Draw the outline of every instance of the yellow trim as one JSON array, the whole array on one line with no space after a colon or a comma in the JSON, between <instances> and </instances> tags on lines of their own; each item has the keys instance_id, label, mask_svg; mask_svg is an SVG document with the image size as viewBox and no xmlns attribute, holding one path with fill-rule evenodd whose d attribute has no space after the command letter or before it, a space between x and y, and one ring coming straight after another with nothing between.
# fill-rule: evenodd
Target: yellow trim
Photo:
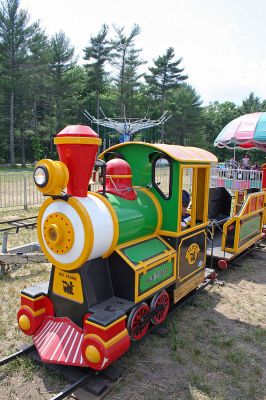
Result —
<instances>
[{"instance_id":1,"label":"yellow trim","mask_svg":"<svg viewBox=\"0 0 266 400\"><path fill-rule=\"evenodd\" d=\"M62 137L55 137L54 139L54 143L55 145L62 144L76 144L95 145L100 145L102 144L102 140L100 138L96 137L81 137L66 136Z\"/></svg>"},{"instance_id":2,"label":"yellow trim","mask_svg":"<svg viewBox=\"0 0 266 400\"><path fill-rule=\"evenodd\" d=\"M115 174L117 175L106 175L107 178L111 177L112 178L132 178L132 175L121 175Z\"/></svg>"},{"instance_id":3,"label":"yellow trim","mask_svg":"<svg viewBox=\"0 0 266 400\"><path fill-rule=\"evenodd\" d=\"M209 187L210 169L210 165L203 165L195 164L193 165L184 164L180 165L179 178L180 185L179 186L179 191L178 214L177 235L170 235L175 237L182 236L184 233L191 232L208 224L208 205ZM184 170L185 168L189 169L190 167L192 170L192 183L191 206L192 204L191 213L191 217L190 226L182 230L181 224L182 216L182 198L183 182ZM203 221L196 224L196 213L197 203L198 181L198 168L205 169L204 196L204 200Z\"/></svg>"},{"instance_id":4,"label":"yellow trim","mask_svg":"<svg viewBox=\"0 0 266 400\"><path fill-rule=\"evenodd\" d=\"M33 315L35 317L36 317L44 313L45 313L45 308L42 308L36 311L32 310L32 308L26 305L24 305L19 308L21 309L26 309L30 311Z\"/></svg>"},{"instance_id":5,"label":"yellow trim","mask_svg":"<svg viewBox=\"0 0 266 400\"><path fill-rule=\"evenodd\" d=\"M175 282L176 280L176 252L175 252L171 254L171 257L165 257L165 259L161 259L156 262L147 265L145 269L141 268L141 269L136 271L135 276L135 302L138 302L150 296L159 290L170 284ZM141 295L138 295L139 289L139 275L143 273L145 274L151 269L163 262L171 261L173 258L173 276L164 281L152 288Z\"/></svg>"},{"instance_id":6,"label":"yellow trim","mask_svg":"<svg viewBox=\"0 0 266 400\"><path fill-rule=\"evenodd\" d=\"M263 206L254 211L250 212L250 207L252 199L256 197L256 205L258 208L258 198L264 194L261 192L255 192L257 193L252 193L247 196L244 201L242 205L241 210L238 214L233 217L226 222L223 227L222 242L222 248L221 246L222 251L226 251L236 253L242 252L245 248L249 247L253 243L255 243L258 238L261 237L262 228L263 222L263 218L261 218L260 234L259 234L246 243L239 247L240 231L240 225L241 221L251 217L255 215L259 214L265 210ZM234 240L233 247L226 247L226 239L228 232L228 226L234 223L235 221L235 225ZM247 207L248 209L248 213L243 214Z\"/></svg>"},{"instance_id":7,"label":"yellow trim","mask_svg":"<svg viewBox=\"0 0 266 400\"><path fill-rule=\"evenodd\" d=\"M149 235L140 239L139 238L122 244L118 246L117 245L116 251L126 262L134 271L137 271L142 270L148 268L156 262L164 259L167 260L167 256L171 258L172 254L175 254L175 250L162 238L156 235ZM164 243L168 250L165 250L165 252L155 256L155 257L148 259L150 260L140 262L136 265L130 261L130 259L120 250L122 249L131 246L131 245L141 243L146 241L147 240L154 239L152 238L156 238L159 240L163 243Z\"/></svg>"},{"instance_id":8,"label":"yellow trim","mask_svg":"<svg viewBox=\"0 0 266 400\"><path fill-rule=\"evenodd\" d=\"M69 172L67 167L64 163L60 161L56 161L48 159L42 159L37 163L34 171L39 167L45 166L48 172L48 181L44 187L40 187L35 183L36 187L39 191L45 195L61 195L63 189L67 186L69 179Z\"/></svg>"},{"instance_id":9,"label":"yellow trim","mask_svg":"<svg viewBox=\"0 0 266 400\"><path fill-rule=\"evenodd\" d=\"M112 151L116 149L124 146L135 145L141 145L149 147L162 152L166 154L176 161L185 162L192 162L205 163L218 162L217 158L211 153L205 150L199 148L179 146L177 145L167 145L167 150L164 145L158 144L154 144L139 142L128 142L124 143L118 144L109 148L99 155L100 159L104 158L105 153ZM171 152L171 146L173 149L175 148L187 154L191 158L189 159L179 158L175 156ZM194 152L201 155L204 160L197 159L194 155L191 155L190 151Z\"/></svg>"},{"instance_id":10,"label":"yellow trim","mask_svg":"<svg viewBox=\"0 0 266 400\"><path fill-rule=\"evenodd\" d=\"M35 302L44 298L46 297L42 295L38 296L40 297L34 298L34 299L26 295L22 294L21 293L21 297L22 297L29 300L33 302Z\"/></svg>"},{"instance_id":11,"label":"yellow trim","mask_svg":"<svg viewBox=\"0 0 266 400\"><path fill-rule=\"evenodd\" d=\"M86 325L90 325L98 328L105 331L108 330L125 319L128 318L125 316L127 315L123 316L109 325L105 327L97 324L98 323L95 323L91 321L86 320L85 323Z\"/></svg>"},{"instance_id":12,"label":"yellow trim","mask_svg":"<svg viewBox=\"0 0 266 400\"><path fill-rule=\"evenodd\" d=\"M198 231L181 239L178 249L178 261L177 265L178 265L177 271L178 275L178 278L180 282L184 281L184 280L193 275L202 269L205 268L206 262L206 243L207 237L206 232L205 230L201 230L199 231ZM180 263L180 252L182 244L183 241L191 237L196 236L204 231L205 239L205 243L204 256L205 254L204 262L202 266L203 267L198 268L194 271L187 275L183 278L181 280L180 275L180 267L179 269Z\"/></svg>"},{"instance_id":13,"label":"yellow trim","mask_svg":"<svg viewBox=\"0 0 266 400\"><path fill-rule=\"evenodd\" d=\"M56 260L50 253L46 248L43 240L42 233L42 218L45 211L50 204L57 201L63 201L61 200L54 200L51 198L46 199L40 208L37 221L37 231L39 242L43 252L49 261L59 268L68 271L79 268L83 264L87 261L91 252L93 248L94 239L94 235L92 223L90 217L85 208L76 198L70 197L68 200L68 204L77 212L82 222L84 230L84 246L82 252L78 258L74 261L70 263L62 263Z\"/></svg>"},{"instance_id":14,"label":"yellow trim","mask_svg":"<svg viewBox=\"0 0 266 400\"><path fill-rule=\"evenodd\" d=\"M146 188L142 187L133 187L148 195L154 203L157 211L158 219L157 227L156 228L155 232L157 235L162 225L163 216L162 215L162 209L160 204L158 200L155 195Z\"/></svg>"},{"instance_id":15,"label":"yellow trim","mask_svg":"<svg viewBox=\"0 0 266 400\"><path fill-rule=\"evenodd\" d=\"M107 199L107 198L100 194L95 192L90 192L88 193L98 198L105 204L109 211L110 212L113 223L113 227L114 229L112 242L109 249L107 251L102 257L102 258L106 258L110 256L108 255L111 255L115 248L117 244L119 236L119 225L118 218L114 209L110 203Z\"/></svg>"},{"instance_id":16,"label":"yellow trim","mask_svg":"<svg viewBox=\"0 0 266 400\"><path fill-rule=\"evenodd\" d=\"M89 338L94 338L98 340L104 347L106 349L110 348L112 346L118 342L124 337L128 335L128 333L127 329L124 329L124 330L112 338L108 341L106 342L101 338L98 335L94 334L89 334L84 337L84 339Z\"/></svg>"}]
</instances>

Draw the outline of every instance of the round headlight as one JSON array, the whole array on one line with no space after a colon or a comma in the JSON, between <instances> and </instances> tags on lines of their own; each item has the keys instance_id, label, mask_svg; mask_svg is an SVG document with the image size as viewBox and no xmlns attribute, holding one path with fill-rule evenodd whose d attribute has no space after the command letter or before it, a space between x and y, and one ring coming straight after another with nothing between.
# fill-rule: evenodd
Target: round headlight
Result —
<instances>
[{"instance_id":1,"label":"round headlight","mask_svg":"<svg viewBox=\"0 0 266 400\"><path fill-rule=\"evenodd\" d=\"M37 186L42 188L46 186L48 182L48 171L46 167L44 166L39 166L35 169L34 174L34 181Z\"/></svg>"}]
</instances>

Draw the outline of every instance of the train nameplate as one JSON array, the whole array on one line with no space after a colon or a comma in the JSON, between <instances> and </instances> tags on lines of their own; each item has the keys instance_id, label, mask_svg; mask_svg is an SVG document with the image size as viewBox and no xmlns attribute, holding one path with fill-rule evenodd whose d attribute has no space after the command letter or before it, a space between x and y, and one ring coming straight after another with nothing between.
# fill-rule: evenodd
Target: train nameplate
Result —
<instances>
[{"instance_id":1,"label":"train nameplate","mask_svg":"<svg viewBox=\"0 0 266 400\"><path fill-rule=\"evenodd\" d=\"M71 273L55 268L54 274L53 287L53 292L57 295L79 303L83 303L83 295L80 275L77 273Z\"/></svg>"}]
</instances>

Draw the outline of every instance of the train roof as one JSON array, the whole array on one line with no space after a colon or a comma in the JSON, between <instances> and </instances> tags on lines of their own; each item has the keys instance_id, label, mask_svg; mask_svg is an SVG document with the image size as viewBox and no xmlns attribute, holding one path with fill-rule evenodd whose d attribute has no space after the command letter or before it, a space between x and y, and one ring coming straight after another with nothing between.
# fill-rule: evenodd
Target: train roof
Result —
<instances>
[{"instance_id":1,"label":"train roof","mask_svg":"<svg viewBox=\"0 0 266 400\"><path fill-rule=\"evenodd\" d=\"M153 144L141 142L127 142L118 144L109 148L99 155L99 158L104 158L105 154L111 152L116 151L124 147L131 146L140 146L138 145L150 147L157 151L164 153L169 156L173 159L180 162L186 162L209 163L218 161L215 155L208 151L200 148L175 145L163 144Z\"/></svg>"}]
</instances>

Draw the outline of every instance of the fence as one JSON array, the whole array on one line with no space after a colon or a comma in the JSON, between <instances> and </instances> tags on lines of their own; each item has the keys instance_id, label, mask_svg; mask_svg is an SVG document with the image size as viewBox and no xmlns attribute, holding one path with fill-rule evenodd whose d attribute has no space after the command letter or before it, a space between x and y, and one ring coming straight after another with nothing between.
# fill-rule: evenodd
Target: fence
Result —
<instances>
[{"instance_id":1,"label":"fence","mask_svg":"<svg viewBox=\"0 0 266 400\"><path fill-rule=\"evenodd\" d=\"M32 173L6 173L4 174L0 174L0 208L17 207L22 207L26 210L29 205L40 204L44 199L42 194L37 189L33 180ZM262 171L231 169L226 169L212 168L211 171L210 187L224 187L230 190L248 189L253 188L262 189ZM160 179L163 183L165 179L164 168L158 168L161 175ZM100 188L99 184L96 183L91 185L91 190L96 191Z\"/></svg>"},{"instance_id":2,"label":"fence","mask_svg":"<svg viewBox=\"0 0 266 400\"><path fill-rule=\"evenodd\" d=\"M43 196L36 188L33 179L32 173L6 173L4 174L0 174L0 208L17 207L22 207L26 210L29 205L40 204L43 200Z\"/></svg>"},{"instance_id":3,"label":"fence","mask_svg":"<svg viewBox=\"0 0 266 400\"><path fill-rule=\"evenodd\" d=\"M254 188L258 189L262 189L262 177L263 171L247 170L235 169L231 169L211 168L211 174L210 187L224 187L227 189L235 191L236 190L250 189Z\"/></svg>"},{"instance_id":4,"label":"fence","mask_svg":"<svg viewBox=\"0 0 266 400\"><path fill-rule=\"evenodd\" d=\"M0 208L19 207L28 208L28 206L36 204L37 205L43 203L44 197L37 189L34 183L33 177L33 173L6 173L4 174L0 174ZM91 185L91 191L97 191L101 186L97 183Z\"/></svg>"}]
</instances>

